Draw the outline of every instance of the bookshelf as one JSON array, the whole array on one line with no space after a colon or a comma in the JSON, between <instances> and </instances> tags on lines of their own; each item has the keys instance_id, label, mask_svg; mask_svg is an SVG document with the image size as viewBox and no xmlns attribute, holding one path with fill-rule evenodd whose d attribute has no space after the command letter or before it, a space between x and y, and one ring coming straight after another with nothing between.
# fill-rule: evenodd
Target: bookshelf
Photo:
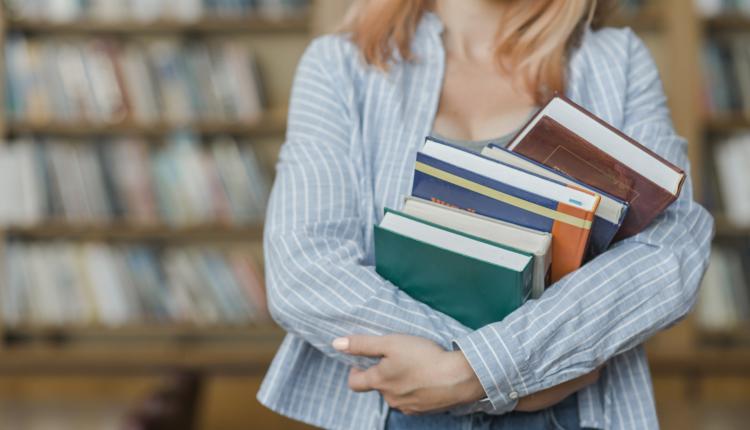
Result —
<instances>
[{"instance_id":1,"label":"bookshelf","mask_svg":"<svg viewBox=\"0 0 750 430\"><path fill-rule=\"evenodd\" d=\"M696 197L701 202L717 198L715 190L706 185L708 179L715 174L711 153L728 136L750 129L749 116L741 113L708 114L704 108L704 82L702 52L707 41L713 38L750 32L750 17L739 14L722 14L716 17L702 17L692 1L670 0L642 0L643 11L630 17L620 17L612 23L632 27L650 47L662 75L676 130L689 141L689 154ZM727 422L726 428L742 428L748 417L746 408L727 410L722 404L748 405L747 387L750 382L750 324L742 323L733 328L715 329L703 328L694 312L674 327L655 336L646 346L654 382L658 409L663 428L714 428L720 422ZM750 228L733 225L721 211L713 211L716 222L716 243L750 244ZM687 420L684 411L691 411Z\"/></svg>"},{"instance_id":2,"label":"bookshelf","mask_svg":"<svg viewBox=\"0 0 750 430\"><path fill-rule=\"evenodd\" d=\"M245 34L259 33L263 34L274 33L299 33L304 35L310 32L310 19L305 17L293 17L276 20L252 18L212 18L204 19L194 22L184 22L176 20L161 20L146 23L132 20L127 20L112 22L102 22L89 19L74 22L62 23L39 20L17 19L12 18L6 19L5 26L8 31L16 31L37 34L72 35L113 35L124 36L164 34L172 35L184 33L191 34L207 34L225 33Z\"/></svg>"},{"instance_id":3,"label":"bookshelf","mask_svg":"<svg viewBox=\"0 0 750 430\"><path fill-rule=\"evenodd\" d=\"M102 124L78 122L47 122L37 123L25 121L8 121L6 127L6 134L11 136L20 135L37 135L79 138L83 138L95 136L120 135L136 136L150 138L162 138L176 131L183 129L202 135L212 135L229 134L234 136L251 137L277 137L284 134L287 110L283 107L269 109L257 120L248 122L230 121L214 121L200 120L182 124L159 121L152 123L140 123L130 120L123 121L111 124Z\"/></svg>"},{"instance_id":4,"label":"bookshelf","mask_svg":"<svg viewBox=\"0 0 750 430\"><path fill-rule=\"evenodd\" d=\"M135 242L164 241L175 242L237 242L258 241L262 239L263 226L259 224L254 226L235 226L216 224L193 225L185 227L175 227L164 225L143 225L128 223L86 224L76 223L47 222L30 226L10 226L5 229L5 235L14 239L37 240L102 241L107 242L122 241Z\"/></svg>"},{"instance_id":5,"label":"bookshelf","mask_svg":"<svg viewBox=\"0 0 750 430\"><path fill-rule=\"evenodd\" d=\"M0 134L6 139L25 137L71 141L78 145L97 145L99 139L136 138L156 146L176 132L188 131L200 139L227 136L247 140L242 143L258 151L257 158L269 175L285 130L288 94L295 65L317 25L316 8L320 2L312 2L309 10L282 18L242 17L209 17L187 22L165 18L150 22L127 19L107 21L84 18L61 22L13 17L4 6L0 6L0 44L5 44L7 34L22 35L39 40L55 39L81 41L104 39L126 44L131 40L154 40L158 39L232 41L253 50L262 76L266 102L263 114L252 120L213 120L195 119L177 122L159 118L146 122L129 117L104 122L18 119L9 117L3 102L0 114ZM218 374L263 376L283 336L283 331L267 322L202 324L183 322L144 322L113 326L98 323L65 325L17 324L9 326L0 322L0 375L51 375L170 374L178 370L189 371L207 377ZM262 264L260 252L263 226L261 221L236 225L221 221L176 226L161 221L149 223L120 220L97 222L62 221L51 219L28 224L8 224L0 227L3 245L0 249L0 256L4 256L11 243L37 244L80 243L110 244L117 247L132 244L162 247L209 247L221 250L245 249ZM0 61L0 82L5 83L5 55ZM9 90L0 84L0 99ZM268 429L281 425L270 420ZM8 268L0 266L4 277Z\"/></svg>"},{"instance_id":6,"label":"bookshelf","mask_svg":"<svg viewBox=\"0 0 750 430\"><path fill-rule=\"evenodd\" d=\"M163 19L148 23L126 20L101 22L87 18L64 23L14 18L0 8L0 43L5 44L6 36L12 32L43 38L111 38L119 41L137 38L216 38L242 41L257 50L268 99L267 109L256 121L217 121L199 120L179 124L161 120L145 123L128 118L114 123L9 120L1 103L0 132L5 138L30 135L74 139L126 136L155 140L163 139L177 130L188 130L201 136L228 135L246 138L271 154L263 160L272 164L285 127L286 103L295 64L311 35L338 19L346 0L317 0L306 15L281 19L243 18L209 18L191 22ZM130 373L160 373L180 368L209 373L248 373L262 376L284 334L281 329L267 325L207 326L180 324L133 324L123 327L87 326L58 327L27 325L0 328L0 373L19 374ZM682 0L647 1L647 7L634 14L614 16L611 25L633 27L651 46L663 75L677 131L688 139L696 193L701 198L707 151L718 141L715 137L750 128L750 118L738 114L707 118L700 108L700 51L704 39L715 33L750 32L750 18L730 15L707 19L700 18L690 2ZM32 225L0 227L2 238L38 243L64 241L75 242L182 244L210 244L221 247L247 243L258 250L263 224L236 226L218 223L173 227L162 223L147 225L123 222L92 224L46 221ZM708 373L741 377L750 376L750 325L724 331L701 330L691 318L657 337L646 346L655 378L687 378ZM750 239L750 229L733 226L722 214L716 214L718 238ZM0 75L0 99L5 99L5 77Z\"/></svg>"},{"instance_id":7,"label":"bookshelf","mask_svg":"<svg viewBox=\"0 0 750 430\"><path fill-rule=\"evenodd\" d=\"M115 139L135 139L158 151L177 133L190 133L205 154L219 140L229 137L236 140L239 150L253 150L270 183L277 152L285 133L288 96L296 63L314 31L321 25L320 2L314 1L307 9L282 17L263 17L258 14L210 16L191 21L163 18L145 22L130 18L103 21L87 17L62 22L13 16L0 1L0 43L4 46L9 35L21 35L32 40L59 40L77 43L100 40L122 45L167 40L183 43L234 43L253 52L265 96L262 114L246 119L204 119L200 116L178 121L161 116L144 121L131 114L107 121L18 118L7 113L5 103L0 103L0 133L4 140L31 139L62 145L92 148ZM99 321L91 323L42 324L29 321L8 325L4 316L0 320L0 376L28 378L32 381L59 378L116 378L138 375L159 377L187 371L209 382L226 375L253 381L263 376L284 334L265 317L257 321L192 322L187 319L146 320L110 326ZM263 220L232 222L225 219L203 220L186 224L157 219L149 222L124 218L90 221L52 217L34 222L6 223L0 226L0 272L5 286L8 270L4 258L15 244L27 246L65 244L72 246L107 246L113 249L146 246L157 251L182 248L215 250L227 256L239 250L262 266ZM287 427L287 421L266 412L257 404L244 402L265 429ZM0 55L0 100L6 96L6 55Z\"/></svg>"}]
</instances>

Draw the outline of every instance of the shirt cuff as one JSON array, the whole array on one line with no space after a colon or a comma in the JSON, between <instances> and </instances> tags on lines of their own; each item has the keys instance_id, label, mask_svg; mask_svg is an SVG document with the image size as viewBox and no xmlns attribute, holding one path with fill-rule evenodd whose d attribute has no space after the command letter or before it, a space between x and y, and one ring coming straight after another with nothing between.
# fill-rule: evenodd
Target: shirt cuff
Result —
<instances>
[{"instance_id":1,"label":"shirt cuff","mask_svg":"<svg viewBox=\"0 0 750 430\"><path fill-rule=\"evenodd\" d=\"M521 346L512 335L504 334L491 325L475 331L467 336L453 340L454 349L460 349L477 376L488 398L474 404L474 407L484 412L494 414L503 414L514 410L520 398L530 393L524 381L527 374L527 362Z\"/></svg>"}]
</instances>

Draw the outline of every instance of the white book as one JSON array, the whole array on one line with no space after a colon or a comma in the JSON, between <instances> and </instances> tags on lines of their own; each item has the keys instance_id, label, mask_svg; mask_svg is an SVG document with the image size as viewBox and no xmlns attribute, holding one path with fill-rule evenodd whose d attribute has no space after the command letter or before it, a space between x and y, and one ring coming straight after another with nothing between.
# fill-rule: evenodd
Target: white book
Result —
<instances>
[{"instance_id":1,"label":"white book","mask_svg":"<svg viewBox=\"0 0 750 430\"><path fill-rule=\"evenodd\" d=\"M116 75L115 66L106 51L106 47L99 42L93 42L86 45L84 58L86 70L91 90L100 120L108 122L116 122L124 119L125 113L125 105L124 96Z\"/></svg>"},{"instance_id":2,"label":"white book","mask_svg":"<svg viewBox=\"0 0 750 430\"><path fill-rule=\"evenodd\" d=\"M226 42L223 47L223 59L233 79L235 90L232 95L235 108L239 120L243 121L254 122L261 118L263 111L259 90L257 83L255 60L246 47L240 44L231 42Z\"/></svg>"},{"instance_id":3,"label":"white book","mask_svg":"<svg viewBox=\"0 0 750 430\"><path fill-rule=\"evenodd\" d=\"M158 89L148 65L147 57L141 45L130 43L125 46L121 52L120 62L126 88L125 90L129 97L131 108L131 112L136 122L140 124L146 124L156 122L160 119L160 109L158 95Z\"/></svg>"},{"instance_id":4,"label":"white book","mask_svg":"<svg viewBox=\"0 0 750 430\"><path fill-rule=\"evenodd\" d=\"M32 196L26 196L22 194L21 181L21 172L23 166L18 165L18 158L15 149L15 145L10 147L4 143L0 148L0 197L0 222L3 226L19 224L24 217L24 209L27 204L26 200Z\"/></svg>"},{"instance_id":5,"label":"white book","mask_svg":"<svg viewBox=\"0 0 750 430\"><path fill-rule=\"evenodd\" d=\"M59 49L57 59L65 94L71 100L70 104L77 107L75 114L79 120L95 121L99 120L99 115L96 110L96 103L89 81L87 74L87 69L80 46L73 43L66 42L59 44Z\"/></svg>"},{"instance_id":6,"label":"white book","mask_svg":"<svg viewBox=\"0 0 750 430\"><path fill-rule=\"evenodd\" d=\"M76 270L70 255L66 250L70 247L59 243L43 245L44 258L47 269L54 275L60 297L65 297L59 304L61 309L63 325L69 325L80 324L84 322L83 317L84 314L83 309L84 298L77 287L77 281L73 273Z\"/></svg>"},{"instance_id":7,"label":"white book","mask_svg":"<svg viewBox=\"0 0 750 430\"><path fill-rule=\"evenodd\" d=\"M39 164L37 143L29 140L22 140L12 147L16 153L14 157L17 161L16 169L19 169L19 179L20 183L18 192L23 196L18 200L23 202L20 211L21 218L18 220L19 224L26 225L39 224L47 215L47 196L45 190L44 172L40 168Z\"/></svg>"},{"instance_id":8,"label":"white book","mask_svg":"<svg viewBox=\"0 0 750 430\"><path fill-rule=\"evenodd\" d=\"M250 180L248 184L249 190L253 200L253 217L258 220L262 220L265 215L271 186L253 147L247 142L243 143L238 142L238 146L243 145L245 147L240 149L246 170Z\"/></svg>"},{"instance_id":9,"label":"white book","mask_svg":"<svg viewBox=\"0 0 750 430\"><path fill-rule=\"evenodd\" d=\"M203 0L162 0L164 7L163 13L165 14L165 18L178 20L184 22L197 22L203 15Z\"/></svg>"},{"instance_id":10,"label":"white book","mask_svg":"<svg viewBox=\"0 0 750 430\"><path fill-rule=\"evenodd\" d=\"M107 192L104 185L104 178L99 161L91 147L87 146L77 146L74 149L84 188L80 190L85 200L90 211L89 215L91 220L97 222L106 222L110 217L110 209L108 203Z\"/></svg>"},{"instance_id":11,"label":"white book","mask_svg":"<svg viewBox=\"0 0 750 430\"><path fill-rule=\"evenodd\" d=\"M164 258L166 270L173 289L181 296L180 300L185 307L184 312L186 317L193 322L200 325L208 325L220 323L222 319L219 306L209 287L203 283L196 267L189 257L186 249L174 249L166 253Z\"/></svg>"},{"instance_id":12,"label":"white book","mask_svg":"<svg viewBox=\"0 0 750 430\"><path fill-rule=\"evenodd\" d=\"M638 146L634 145L624 137L561 98L556 97L541 110L534 117L519 133L507 147L512 151L544 116L551 118L585 140L665 190L674 195L678 193L684 175Z\"/></svg>"},{"instance_id":13,"label":"white book","mask_svg":"<svg viewBox=\"0 0 750 430\"><path fill-rule=\"evenodd\" d=\"M8 245L5 253L5 257L3 262L6 266L6 277L5 288L0 289L2 316L3 323L9 326L16 326L21 325L27 316L29 311L27 294L29 287L25 280L23 268L23 260L24 256L18 246Z\"/></svg>"},{"instance_id":14,"label":"white book","mask_svg":"<svg viewBox=\"0 0 750 430\"><path fill-rule=\"evenodd\" d=\"M98 21L106 21L113 22L126 20L128 17L128 1L124 0L87 0L86 8L91 19ZM159 1L154 1L154 3L159 3Z\"/></svg>"},{"instance_id":15,"label":"white book","mask_svg":"<svg viewBox=\"0 0 750 430\"><path fill-rule=\"evenodd\" d=\"M410 196L405 198L404 206L401 212L432 223L514 248L534 255L533 279L531 297L539 298L544 291L547 274L551 264L551 234L538 231L480 215L438 204L422 199Z\"/></svg>"},{"instance_id":16,"label":"white book","mask_svg":"<svg viewBox=\"0 0 750 430\"><path fill-rule=\"evenodd\" d=\"M210 222L213 218L213 207L211 197L211 187L208 181L208 176L204 169L205 165L201 159L201 151L199 147L199 143L190 137L182 136L173 142L174 148L173 154L175 163L181 179L179 188L186 204L186 223L195 223Z\"/></svg>"},{"instance_id":17,"label":"white book","mask_svg":"<svg viewBox=\"0 0 750 430\"><path fill-rule=\"evenodd\" d=\"M424 154L450 164L528 192L590 212L595 211L599 201L599 197L558 183L553 182L513 167L508 166L463 150L428 139L420 152Z\"/></svg>"},{"instance_id":18,"label":"white book","mask_svg":"<svg viewBox=\"0 0 750 430\"><path fill-rule=\"evenodd\" d=\"M404 217L392 212L387 212L378 226L384 229L421 242L428 243L437 247L502 267L521 272L531 262L532 256L516 252L458 234Z\"/></svg>"},{"instance_id":19,"label":"white book","mask_svg":"<svg viewBox=\"0 0 750 430\"><path fill-rule=\"evenodd\" d=\"M51 21L58 22L70 22L80 17L82 11L81 6L81 2L78 0L47 0L45 10L46 17Z\"/></svg>"},{"instance_id":20,"label":"white book","mask_svg":"<svg viewBox=\"0 0 750 430\"><path fill-rule=\"evenodd\" d=\"M732 224L743 227L750 226L750 175L747 170L750 163L750 134L742 136L737 136L715 147L715 156L718 168L717 172L722 199L727 217Z\"/></svg>"},{"instance_id":21,"label":"white book","mask_svg":"<svg viewBox=\"0 0 750 430\"><path fill-rule=\"evenodd\" d=\"M149 53L149 57L153 65L161 96L163 116L171 123L181 125L188 123L195 118L194 107L190 96L192 91L186 79L184 65L182 61L180 45L176 41L164 40L158 40L148 44L147 49Z\"/></svg>"},{"instance_id":22,"label":"white book","mask_svg":"<svg viewBox=\"0 0 750 430\"><path fill-rule=\"evenodd\" d=\"M84 254L86 261L87 274L92 288L102 323L109 326L121 326L127 323L129 318L127 299L123 291L123 287L117 275L112 253L108 245L94 244L84 244Z\"/></svg>"},{"instance_id":23,"label":"white book","mask_svg":"<svg viewBox=\"0 0 750 430\"><path fill-rule=\"evenodd\" d=\"M163 2L159 0L130 0L131 4L131 9L133 17L135 20L143 22L151 22L160 19L163 15Z\"/></svg>"},{"instance_id":24,"label":"white book","mask_svg":"<svg viewBox=\"0 0 750 430\"><path fill-rule=\"evenodd\" d=\"M232 210L232 216L235 221L253 221L258 213L256 205L251 192L248 189L252 182L252 177L248 175L248 170L243 162L241 153L236 142L229 138L218 138L211 143L210 147L217 165L222 167L218 170L222 182L226 190Z\"/></svg>"},{"instance_id":25,"label":"white book","mask_svg":"<svg viewBox=\"0 0 750 430\"><path fill-rule=\"evenodd\" d=\"M65 320L63 303L69 298L61 292L57 280L58 273L54 273L52 265L50 265L43 245L34 244L27 247L28 252L26 257L29 263L27 267L28 272L31 276L32 294L32 302L35 307L34 323L43 326L59 326L63 324Z\"/></svg>"}]
</instances>

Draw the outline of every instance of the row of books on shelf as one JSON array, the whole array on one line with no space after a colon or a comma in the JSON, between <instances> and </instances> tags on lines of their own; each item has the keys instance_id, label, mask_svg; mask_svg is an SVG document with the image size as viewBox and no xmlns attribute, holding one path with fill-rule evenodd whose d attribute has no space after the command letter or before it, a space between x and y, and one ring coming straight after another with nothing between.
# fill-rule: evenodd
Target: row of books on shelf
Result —
<instances>
[{"instance_id":1,"label":"row of books on shelf","mask_svg":"<svg viewBox=\"0 0 750 430\"><path fill-rule=\"evenodd\" d=\"M183 41L167 38L119 43L105 39L74 39L66 41L30 38L13 34L6 43L7 116L13 120L41 124L55 122L79 122L109 124L130 120L142 124L162 122L183 124L200 120L219 121L256 122L263 114L264 100L258 66L251 50L239 40Z\"/></svg>"},{"instance_id":2,"label":"row of books on shelf","mask_svg":"<svg viewBox=\"0 0 750 430\"><path fill-rule=\"evenodd\" d=\"M242 249L226 250L186 247L158 249L141 246L115 246L91 243L77 244L60 242L43 244L35 243L10 242L6 245L4 279L1 290L3 322L12 327L28 327L94 326L113 327L155 324L180 324L202 326L244 325L268 321L262 274L252 254Z\"/></svg>"},{"instance_id":3,"label":"row of books on shelf","mask_svg":"<svg viewBox=\"0 0 750 430\"><path fill-rule=\"evenodd\" d=\"M225 136L203 143L189 134L177 134L158 146L141 140L124 138L94 142L77 142L24 139L0 146L0 221L5 225L23 226L48 221L62 221L72 224L106 223L110 221L126 221L139 225L162 225L183 226L213 224L239 225L257 223L263 219L270 183L251 145Z\"/></svg>"},{"instance_id":4,"label":"row of books on shelf","mask_svg":"<svg viewBox=\"0 0 750 430\"><path fill-rule=\"evenodd\" d=\"M738 227L750 227L750 176L749 168L750 164L750 134L741 134L732 137L714 146L715 175L706 175L718 182L717 188L709 188L709 190L717 189L721 198L716 198L715 193L709 193L707 205L712 211L724 213L731 224Z\"/></svg>"},{"instance_id":5,"label":"row of books on shelf","mask_svg":"<svg viewBox=\"0 0 750 430\"><path fill-rule=\"evenodd\" d=\"M703 16L709 17L721 15L731 15L739 13L746 15L750 15L750 0L694 0L695 7L699 14Z\"/></svg>"},{"instance_id":6,"label":"row of books on shelf","mask_svg":"<svg viewBox=\"0 0 750 430\"><path fill-rule=\"evenodd\" d=\"M309 0L5 0L7 10L15 17L23 19L56 22L70 22L87 19L101 21L123 21L132 20L142 22L150 22L158 20L174 20L192 22L205 18L235 18L243 16L257 16L273 19L301 15L308 8Z\"/></svg>"},{"instance_id":7,"label":"row of books on shelf","mask_svg":"<svg viewBox=\"0 0 750 430\"><path fill-rule=\"evenodd\" d=\"M739 248L715 246L712 251L709 266L704 277L696 310L697 322L701 328L709 330L728 330L750 324L750 247Z\"/></svg>"},{"instance_id":8,"label":"row of books on shelf","mask_svg":"<svg viewBox=\"0 0 750 430\"><path fill-rule=\"evenodd\" d=\"M734 35L734 36L721 39L708 39L704 47L703 56L705 80L704 84L705 104L708 113L713 114L740 112L750 115L750 35Z\"/></svg>"},{"instance_id":9,"label":"row of books on shelf","mask_svg":"<svg viewBox=\"0 0 750 430\"><path fill-rule=\"evenodd\" d=\"M416 158L412 191L398 211L387 207L381 222L374 227L376 269L378 273L413 297L475 329L500 320L531 298L539 298L545 289L608 249L613 242L640 233L679 195L685 176L681 170L564 97L555 97L529 121L507 147L489 145L479 154L428 137Z\"/></svg>"}]
</instances>

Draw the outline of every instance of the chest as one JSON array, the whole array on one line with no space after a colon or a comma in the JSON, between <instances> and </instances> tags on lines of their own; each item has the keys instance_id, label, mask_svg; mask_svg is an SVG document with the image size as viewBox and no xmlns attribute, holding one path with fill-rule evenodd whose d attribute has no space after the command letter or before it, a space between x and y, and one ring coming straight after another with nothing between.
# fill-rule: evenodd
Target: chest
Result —
<instances>
[{"instance_id":1,"label":"chest","mask_svg":"<svg viewBox=\"0 0 750 430\"><path fill-rule=\"evenodd\" d=\"M442 136L464 140L484 140L498 137L514 131L525 121L535 102L521 78L515 77L504 71L491 58L484 61L471 61L459 59L453 59L449 56L446 61L444 78L440 90L440 100L434 123L434 131Z\"/></svg>"}]
</instances>

